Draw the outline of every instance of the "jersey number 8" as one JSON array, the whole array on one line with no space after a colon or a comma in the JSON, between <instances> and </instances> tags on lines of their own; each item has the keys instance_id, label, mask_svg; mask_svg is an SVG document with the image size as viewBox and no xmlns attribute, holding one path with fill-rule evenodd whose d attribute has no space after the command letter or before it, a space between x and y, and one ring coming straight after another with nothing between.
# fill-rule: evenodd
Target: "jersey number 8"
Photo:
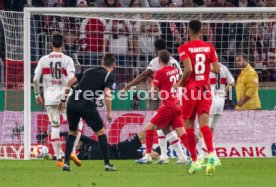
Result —
<instances>
[{"instance_id":1,"label":"jersey number 8","mask_svg":"<svg viewBox=\"0 0 276 187\"><path fill-rule=\"evenodd\" d=\"M195 69L195 74L204 74L205 70L205 62L206 58L205 54L196 54L196 58L195 56L196 60Z\"/></svg>"}]
</instances>

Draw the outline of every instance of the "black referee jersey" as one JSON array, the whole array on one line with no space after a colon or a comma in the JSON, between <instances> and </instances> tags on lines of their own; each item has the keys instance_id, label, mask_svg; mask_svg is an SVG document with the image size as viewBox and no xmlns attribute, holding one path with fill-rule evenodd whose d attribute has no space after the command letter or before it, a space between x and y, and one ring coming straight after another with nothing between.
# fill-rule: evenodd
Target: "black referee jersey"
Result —
<instances>
[{"instance_id":1,"label":"black referee jersey","mask_svg":"<svg viewBox=\"0 0 276 187\"><path fill-rule=\"evenodd\" d=\"M75 76L78 80L78 85L75 89L71 97L71 101L72 99L76 100L80 100L84 99L87 101L93 101L95 102L97 97L99 97L99 93L105 89L107 87L111 89L111 90L114 88L115 84L115 77L113 73L109 73L105 68L101 67L94 69L89 69L83 72L84 73L76 74ZM93 93L95 97L88 97L88 100L84 98L85 93L88 94L92 93L93 96Z\"/></svg>"},{"instance_id":2,"label":"black referee jersey","mask_svg":"<svg viewBox=\"0 0 276 187\"><path fill-rule=\"evenodd\" d=\"M69 98L67 105L67 115L69 126L70 131L77 131L78 125L80 118L83 118L87 124L89 126L96 132L103 128L103 123L101 118L96 108L96 98L103 94L103 89L108 88L113 89L115 85L115 77L113 73L109 73L105 68L102 67L94 69L89 69L80 74L76 74L75 76L78 80L78 86L73 90L73 94Z\"/></svg>"}]
</instances>

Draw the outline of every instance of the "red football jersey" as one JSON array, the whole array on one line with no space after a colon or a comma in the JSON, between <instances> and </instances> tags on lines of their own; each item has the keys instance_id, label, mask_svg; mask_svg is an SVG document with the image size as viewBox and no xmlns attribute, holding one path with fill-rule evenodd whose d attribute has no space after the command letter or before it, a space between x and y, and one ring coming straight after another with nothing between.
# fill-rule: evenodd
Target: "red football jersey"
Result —
<instances>
[{"instance_id":1,"label":"red football jersey","mask_svg":"<svg viewBox=\"0 0 276 187\"><path fill-rule=\"evenodd\" d=\"M198 86L205 85L209 84L210 64L214 62L218 62L218 58L214 47L212 44L205 42L201 40L193 40L182 45L178 48L178 52L180 57L180 61L183 61L188 58L190 59L192 64L193 70L191 74L188 79L188 81L186 85L186 87L193 87Z\"/></svg>"},{"instance_id":2,"label":"red football jersey","mask_svg":"<svg viewBox=\"0 0 276 187\"><path fill-rule=\"evenodd\" d=\"M159 92L163 102L165 104L169 102L173 102L176 103L177 101L177 89L173 88L172 89L173 84L177 83L179 79L179 71L177 68L170 66L166 66L156 72L154 78L153 84L154 86L159 88Z\"/></svg>"}]
</instances>

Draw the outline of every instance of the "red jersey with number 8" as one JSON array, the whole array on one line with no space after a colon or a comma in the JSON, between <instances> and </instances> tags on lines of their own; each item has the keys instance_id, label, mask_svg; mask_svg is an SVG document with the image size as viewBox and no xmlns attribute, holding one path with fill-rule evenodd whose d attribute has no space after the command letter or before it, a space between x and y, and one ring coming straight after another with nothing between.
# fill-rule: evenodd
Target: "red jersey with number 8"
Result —
<instances>
[{"instance_id":1,"label":"red jersey with number 8","mask_svg":"<svg viewBox=\"0 0 276 187\"><path fill-rule=\"evenodd\" d=\"M192 64L193 70L191 74L188 79L188 81L185 87L190 88L197 87L195 86L209 85L209 81L210 67L211 63L219 61L218 60L218 59L215 48L212 44L205 42L201 40L193 40L191 41L186 43L182 45L178 48L178 52L180 57L180 61L183 61L188 58L190 59Z\"/></svg>"}]
</instances>

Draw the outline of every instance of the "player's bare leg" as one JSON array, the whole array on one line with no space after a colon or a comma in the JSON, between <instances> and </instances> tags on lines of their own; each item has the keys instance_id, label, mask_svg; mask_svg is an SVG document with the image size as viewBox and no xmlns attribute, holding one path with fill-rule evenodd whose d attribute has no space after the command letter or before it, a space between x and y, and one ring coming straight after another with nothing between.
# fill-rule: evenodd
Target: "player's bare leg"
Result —
<instances>
[{"instance_id":1,"label":"player's bare leg","mask_svg":"<svg viewBox=\"0 0 276 187\"><path fill-rule=\"evenodd\" d=\"M207 164L206 173L207 175L211 175L214 173L215 169L215 157L213 143L213 138L212 133L208 124L209 124L209 114L204 112L199 117L199 122L200 130L203 136L205 144L207 148L208 154L208 160Z\"/></svg>"},{"instance_id":2,"label":"player's bare leg","mask_svg":"<svg viewBox=\"0 0 276 187\"><path fill-rule=\"evenodd\" d=\"M201 164L198 162L197 157L196 143L196 139L194 131L194 120L191 120L185 119L185 124L187 135L187 146L191 156L192 160L192 164L188 171L188 173L193 174L201 170Z\"/></svg>"}]
</instances>

